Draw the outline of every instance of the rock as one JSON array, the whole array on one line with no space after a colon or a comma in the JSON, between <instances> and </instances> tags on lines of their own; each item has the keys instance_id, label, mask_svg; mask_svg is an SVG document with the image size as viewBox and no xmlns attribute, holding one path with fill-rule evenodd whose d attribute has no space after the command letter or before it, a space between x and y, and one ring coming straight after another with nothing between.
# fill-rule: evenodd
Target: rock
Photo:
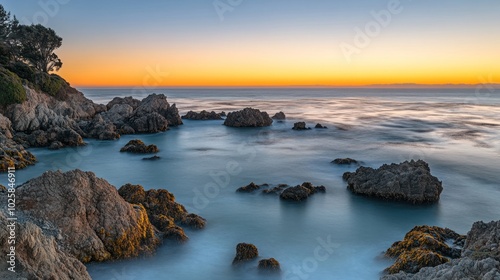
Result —
<instances>
[{"instance_id":1,"label":"rock","mask_svg":"<svg viewBox=\"0 0 500 280\"><path fill-rule=\"evenodd\" d=\"M338 158L334 160L333 159L332 163L340 165L345 165L358 164L358 161L354 159L350 158Z\"/></svg>"},{"instance_id":2,"label":"rock","mask_svg":"<svg viewBox=\"0 0 500 280\"><path fill-rule=\"evenodd\" d=\"M493 280L500 279L500 263L497 261L491 258L480 260L473 260L469 258L459 258L435 267L425 267L423 268L415 274L401 272L391 275L387 275L380 278L383 280L426 280L430 279L443 280L470 279L476 279Z\"/></svg>"},{"instance_id":3,"label":"rock","mask_svg":"<svg viewBox=\"0 0 500 280\"><path fill-rule=\"evenodd\" d=\"M156 156L151 157L147 157L142 159L143 160L152 161L156 161L161 159L161 157L154 155Z\"/></svg>"},{"instance_id":4,"label":"rock","mask_svg":"<svg viewBox=\"0 0 500 280\"><path fill-rule=\"evenodd\" d=\"M468 257L474 260L479 260L488 258L492 258L500 262L500 221L496 221L487 223L480 221L473 224L472 228L467 235L467 237L463 251L462 256L464 257Z\"/></svg>"},{"instance_id":5,"label":"rock","mask_svg":"<svg viewBox=\"0 0 500 280\"><path fill-rule=\"evenodd\" d=\"M284 112L281 111L277 113L272 117L272 119L281 120L285 120L286 118L286 116Z\"/></svg>"},{"instance_id":6,"label":"rock","mask_svg":"<svg viewBox=\"0 0 500 280\"><path fill-rule=\"evenodd\" d=\"M260 110L251 108L242 109L244 110L229 113L224 123L224 125L232 127L261 127L270 126L273 122L266 112L261 112Z\"/></svg>"},{"instance_id":7,"label":"rock","mask_svg":"<svg viewBox=\"0 0 500 280\"><path fill-rule=\"evenodd\" d=\"M429 165L422 160L412 161L399 164L383 165L378 169L374 169L367 167L359 167L355 173L345 172L343 178L347 181L349 190L356 194L380 198L388 200L404 201L416 204L437 202L443 189L442 184L437 178L431 175Z\"/></svg>"},{"instance_id":8,"label":"rock","mask_svg":"<svg viewBox=\"0 0 500 280\"><path fill-rule=\"evenodd\" d=\"M291 129L296 130L308 130L311 128L307 127L306 128L306 123L304 122L296 122L298 123L294 123L294 127Z\"/></svg>"},{"instance_id":9,"label":"rock","mask_svg":"<svg viewBox=\"0 0 500 280\"><path fill-rule=\"evenodd\" d=\"M172 126L177 126L183 124L175 104L171 105L167 102L167 97L163 94L152 94L142 100L139 105L134 111L133 115L137 118L147 117L153 113L155 113L166 119L167 125Z\"/></svg>"},{"instance_id":10,"label":"rock","mask_svg":"<svg viewBox=\"0 0 500 280\"><path fill-rule=\"evenodd\" d=\"M0 184L0 192L3 193L7 192L7 188L4 186Z\"/></svg>"},{"instance_id":11,"label":"rock","mask_svg":"<svg viewBox=\"0 0 500 280\"><path fill-rule=\"evenodd\" d=\"M58 150L64 147L64 145L60 142L58 141L54 141L54 143L53 141L49 147L50 150Z\"/></svg>"},{"instance_id":12,"label":"rock","mask_svg":"<svg viewBox=\"0 0 500 280\"><path fill-rule=\"evenodd\" d=\"M250 260L254 259L258 257L258 250L256 246L252 244L243 243L239 243L236 248L236 255L233 261L233 265L241 262Z\"/></svg>"},{"instance_id":13,"label":"rock","mask_svg":"<svg viewBox=\"0 0 500 280\"><path fill-rule=\"evenodd\" d=\"M16 145L15 142L9 139L10 140L0 143L0 172L7 172L9 167L15 167L15 169L22 169L28 167L26 166L34 165L37 161L36 157L30 152L24 149L24 147L20 145Z\"/></svg>"},{"instance_id":14,"label":"rock","mask_svg":"<svg viewBox=\"0 0 500 280\"><path fill-rule=\"evenodd\" d=\"M285 184L279 184L279 185L273 188L264 190L263 189L262 193L267 194L281 194L281 193L284 189L289 187L289 185Z\"/></svg>"},{"instance_id":15,"label":"rock","mask_svg":"<svg viewBox=\"0 0 500 280\"><path fill-rule=\"evenodd\" d=\"M173 238L180 241L187 240L188 238L180 226L186 226L193 229L200 229L204 228L206 224L206 220L196 214L188 213L183 205L175 202L175 196L166 190L159 189L159 190L152 189L152 190L145 191L143 187L139 185L126 184L118 190L119 194L127 201L130 203L137 204L144 206L152 224L159 230L164 233L164 238Z\"/></svg>"},{"instance_id":16,"label":"rock","mask_svg":"<svg viewBox=\"0 0 500 280\"><path fill-rule=\"evenodd\" d=\"M199 120L221 120L223 119L221 115L213 111L209 112L204 110L199 113L193 112L194 111L189 111L186 115L182 116L182 119Z\"/></svg>"},{"instance_id":17,"label":"rock","mask_svg":"<svg viewBox=\"0 0 500 280\"><path fill-rule=\"evenodd\" d=\"M7 263L3 261L0 265L0 279L60 279L65 280L76 279L89 280L91 279L84 265L72 255L65 252L59 247L54 237L44 233L40 227L30 222L23 222L19 221L16 227L16 273L7 270ZM8 227L7 217L0 210L0 252L5 259L10 252L8 240L10 233Z\"/></svg>"},{"instance_id":18,"label":"rock","mask_svg":"<svg viewBox=\"0 0 500 280\"><path fill-rule=\"evenodd\" d=\"M133 206L120 197L116 188L104 180L96 177L94 173L76 170L63 173L59 171L49 171L37 178L30 180L17 188L16 193L18 209L26 215L53 225L61 232L62 239L57 241L63 251L75 257L82 262L101 261L139 256L139 254L152 252L159 242L148 218L146 210L140 205Z\"/></svg>"},{"instance_id":19,"label":"rock","mask_svg":"<svg viewBox=\"0 0 500 280\"><path fill-rule=\"evenodd\" d=\"M0 134L2 134L5 138L6 139L11 139L13 138L13 134L12 125L10 119L9 119L1 114L0 115Z\"/></svg>"},{"instance_id":20,"label":"rock","mask_svg":"<svg viewBox=\"0 0 500 280\"><path fill-rule=\"evenodd\" d=\"M226 117L226 114L223 110L220 114L221 117Z\"/></svg>"},{"instance_id":21,"label":"rock","mask_svg":"<svg viewBox=\"0 0 500 280\"><path fill-rule=\"evenodd\" d=\"M327 129L327 127L322 125L319 123L317 123L315 127L317 129Z\"/></svg>"},{"instance_id":22,"label":"rock","mask_svg":"<svg viewBox=\"0 0 500 280\"><path fill-rule=\"evenodd\" d=\"M111 121L103 119L103 116L108 112L104 112L106 113L99 114L94 117L92 121L83 121L79 122L79 126L85 133L83 134L87 137L102 140L115 140L120 138L120 134L116 131L116 127Z\"/></svg>"},{"instance_id":23,"label":"rock","mask_svg":"<svg viewBox=\"0 0 500 280\"><path fill-rule=\"evenodd\" d=\"M311 184L312 183L306 182L301 185L284 189L282 193L280 194L280 198L284 200L297 201L301 201L307 199L309 196L318 192L325 192L326 190L325 186L320 186L316 187Z\"/></svg>"},{"instance_id":24,"label":"rock","mask_svg":"<svg viewBox=\"0 0 500 280\"><path fill-rule=\"evenodd\" d=\"M155 153L159 152L159 150L157 146L152 144L147 146L140 140L136 139L134 140L130 140L125 146L121 148L120 152L141 153L143 154L148 153Z\"/></svg>"},{"instance_id":25,"label":"rock","mask_svg":"<svg viewBox=\"0 0 500 280\"><path fill-rule=\"evenodd\" d=\"M258 268L260 271L273 272L277 272L281 271L280 264L276 259L272 258L268 259L263 259L259 261Z\"/></svg>"},{"instance_id":26,"label":"rock","mask_svg":"<svg viewBox=\"0 0 500 280\"><path fill-rule=\"evenodd\" d=\"M111 100L106 106L108 110L112 109L115 105L125 105L130 106L133 110L137 108L140 105L141 101L137 100L130 96L131 97L120 98L122 97L116 97Z\"/></svg>"},{"instance_id":27,"label":"rock","mask_svg":"<svg viewBox=\"0 0 500 280\"><path fill-rule=\"evenodd\" d=\"M249 185L242 187L238 188L237 191L238 192L244 192L248 193L253 192L260 189L260 186L255 184L256 183L251 182Z\"/></svg>"},{"instance_id":28,"label":"rock","mask_svg":"<svg viewBox=\"0 0 500 280\"><path fill-rule=\"evenodd\" d=\"M386 269L387 272L393 274L402 271L409 273L416 273L423 267L433 267L448 262L450 259L459 258L461 254L461 249L450 247L447 243L452 243L458 247L463 246L465 236L459 234L447 228L443 228L426 226L417 226L405 235L403 241L396 242L385 252L385 256L397 258L393 265Z\"/></svg>"}]
</instances>

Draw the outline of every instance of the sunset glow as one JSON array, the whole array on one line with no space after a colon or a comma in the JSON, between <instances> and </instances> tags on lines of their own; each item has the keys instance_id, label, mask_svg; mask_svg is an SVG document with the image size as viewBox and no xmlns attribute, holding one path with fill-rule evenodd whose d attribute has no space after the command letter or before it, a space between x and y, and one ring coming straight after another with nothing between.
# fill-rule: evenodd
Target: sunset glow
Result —
<instances>
[{"instance_id":1,"label":"sunset glow","mask_svg":"<svg viewBox=\"0 0 500 280\"><path fill-rule=\"evenodd\" d=\"M75 86L350 86L403 83L430 84L477 84L485 81L493 83L500 81L500 37L492 34L500 34L500 23L497 15L500 10L499 1L442 1L438 4L430 1L399 1L399 13L391 15L389 22L378 22L372 13L383 13L392 1L362 1L367 5L357 5L318 0L313 6L308 2L296 0L281 4L262 1L247 1L225 12L223 21L210 1L190 1L184 4L165 3L118 5L116 1L99 3L99 12L75 1L60 6L57 15L48 19L46 23L64 38L63 47L57 51L64 64L59 74ZM30 20L40 7L7 1L6 7L22 19ZM369 43L356 44L359 29L368 36ZM357 48L356 53L347 56L342 44ZM378 23L379 29L365 29ZM134 14L136 9L141 9L141 14Z\"/></svg>"}]
</instances>

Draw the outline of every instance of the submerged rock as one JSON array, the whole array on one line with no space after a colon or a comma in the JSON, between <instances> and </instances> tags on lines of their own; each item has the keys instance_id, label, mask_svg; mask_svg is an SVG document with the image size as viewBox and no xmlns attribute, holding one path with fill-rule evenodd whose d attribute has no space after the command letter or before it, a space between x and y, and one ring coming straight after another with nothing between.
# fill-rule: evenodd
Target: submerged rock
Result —
<instances>
[{"instance_id":1,"label":"submerged rock","mask_svg":"<svg viewBox=\"0 0 500 280\"><path fill-rule=\"evenodd\" d=\"M245 261L254 259L258 257L258 250L256 246L252 244L243 243L239 243L236 248L236 255L234 259L233 260L233 265Z\"/></svg>"},{"instance_id":2,"label":"submerged rock","mask_svg":"<svg viewBox=\"0 0 500 280\"><path fill-rule=\"evenodd\" d=\"M273 122L273 121L266 112L261 112L260 110L251 108L242 109L244 110L229 113L224 123L224 125L232 127L259 127L270 126Z\"/></svg>"},{"instance_id":3,"label":"submerged rock","mask_svg":"<svg viewBox=\"0 0 500 280\"><path fill-rule=\"evenodd\" d=\"M277 272L281 271L280 264L276 259L272 258L268 259L263 259L259 261L258 268L260 271L273 272Z\"/></svg>"},{"instance_id":4,"label":"submerged rock","mask_svg":"<svg viewBox=\"0 0 500 280\"><path fill-rule=\"evenodd\" d=\"M428 226L417 226L407 233L402 241L396 242L386 251L385 255L396 258L395 263L385 270L392 274L402 271L410 273L416 273L423 267L433 267L448 262L450 259L459 258L461 254L461 249L451 247L446 243L452 243L458 247L463 246L465 236L459 234L447 228L434 227Z\"/></svg>"},{"instance_id":5,"label":"submerged rock","mask_svg":"<svg viewBox=\"0 0 500 280\"><path fill-rule=\"evenodd\" d=\"M163 233L165 238L173 238L181 241L189 239L180 226L186 226L193 229L201 229L205 227L206 223L205 219L195 214L188 213L184 206L176 202L175 201L175 196L166 190L160 189L157 190L153 189L145 191L143 187L139 185L126 184L118 190L119 194L127 201L130 203L142 205L145 208L149 218L154 226Z\"/></svg>"},{"instance_id":6,"label":"submerged rock","mask_svg":"<svg viewBox=\"0 0 500 280\"><path fill-rule=\"evenodd\" d=\"M333 159L332 163L340 165L345 165L358 164L358 161L354 159L350 158L338 158L334 160Z\"/></svg>"},{"instance_id":7,"label":"submerged rock","mask_svg":"<svg viewBox=\"0 0 500 280\"><path fill-rule=\"evenodd\" d=\"M267 194L281 194L284 189L289 187L289 185L285 184L279 184L279 185L270 189L263 190L262 193Z\"/></svg>"},{"instance_id":8,"label":"submerged rock","mask_svg":"<svg viewBox=\"0 0 500 280\"><path fill-rule=\"evenodd\" d=\"M286 116L284 112L281 111L277 113L272 117L272 119L281 120L285 120L286 118Z\"/></svg>"},{"instance_id":9,"label":"submerged rock","mask_svg":"<svg viewBox=\"0 0 500 280\"><path fill-rule=\"evenodd\" d=\"M315 127L317 129L327 129L327 127L322 125L319 123L317 123Z\"/></svg>"},{"instance_id":10,"label":"submerged rock","mask_svg":"<svg viewBox=\"0 0 500 280\"><path fill-rule=\"evenodd\" d=\"M9 222L1 210L0 212L0 252L6 260L0 266L0 279L61 279L65 280L74 279L90 280L91 278L83 264L73 256L62 250L58 245L56 239L52 236L44 233L40 227L29 221L18 221L15 230L16 243L15 246L16 262L15 273L7 270L7 254L11 254L9 246L8 239L11 235L8 226Z\"/></svg>"},{"instance_id":11,"label":"submerged rock","mask_svg":"<svg viewBox=\"0 0 500 280\"><path fill-rule=\"evenodd\" d=\"M53 225L60 231L61 238L58 242L63 250L83 262L100 261L138 256L139 254L152 252L158 243L145 209L141 206L133 206L121 198L116 188L104 180L96 177L94 173L75 170L64 173L60 171L49 171L37 178L30 180L16 189L18 209L26 215Z\"/></svg>"},{"instance_id":12,"label":"submerged rock","mask_svg":"<svg viewBox=\"0 0 500 280\"><path fill-rule=\"evenodd\" d=\"M344 173L343 178L347 181L349 190L356 194L385 199L389 200L406 201L415 204L437 202L443 189L442 182L435 177L431 175L429 165L422 160L412 161L399 164L384 165L377 169L366 167L360 167L354 173L348 172Z\"/></svg>"},{"instance_id":13,"label":"submerged rock","mask_svg":"<svg viewBox=\"0 0 500 280\"><path fill-rule=\"evenodd\" d=\"M182 119L199 120L223 120L222 115L213 111L209 112L204 110L199 113L193 111L189 111L186 115L182 116Z\"/></svg>"},{"instance_id":14,"label":"submerged rock","mask_svg":"<svg viewBox=\"0 0 500 280\"><path fill-rule=\"evenodd\" d=\"M148 153L155 153L159 152L159 150L157 146L152 144L147 146L140 140L136 139L134 140L130 140L125 146L121 148L120 152L141 153L143 154Z\"/></svg>"},{"instance_id":15,"label":"submerged rock","mask_svg":"<svg viewBox=\"0 0 500 280\"><path fill-rule=\"evenodd\" d=\"M298 123L294 123L294 127L291 129L296 130L308 130L312 128L306 127L306 123L304 122L296 122Z\"/></svg>"},{"instance_id":16,"label":"submerged rock","mask_svg":"<svg viewBox=\"0 0 500 280\"><path fill-rule=\"evenodd\" d=\"M161 157L154 155L156 156L151 157L147 157L142 159L142 160L149 161L156 161L161 159Z\"/></svg>"}]
</instances>

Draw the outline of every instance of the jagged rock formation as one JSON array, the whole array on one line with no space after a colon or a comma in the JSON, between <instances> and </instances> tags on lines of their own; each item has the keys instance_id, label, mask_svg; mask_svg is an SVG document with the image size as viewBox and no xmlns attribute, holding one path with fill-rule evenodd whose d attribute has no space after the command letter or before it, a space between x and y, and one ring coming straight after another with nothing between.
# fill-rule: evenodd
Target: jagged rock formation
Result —
<instances>
[{"instance_id":1,"label":"jagged rock formation","mask_svg":"<svg viewBox=\"0 0 500 280\"><path fill-rule=\"evenodd\" d=\"M234 259L233 260L233 265L246 261L251 260L257 258L259 254L258 250L256 246L252 244L242 243L238 243L236 249L236 255Z\"/></svg>"},{"instance_id":2,"label":"jagged rock formation","mask_svg":"<svg viewBox=\"0 0 500 280\"><path fill-rule=\"evenodd\" d=\"M9 167L14 167L17 169L21 169L36 163L36 157L28 151L21 145L12 140L14 132L13 132L10 120L1 114L0 115L0 172L6 172Z\"/></svg>"},{"instance_id":3,"label":"jagged rock formation","mask_svg":"<svg viewBox=\"0 0 500 280\"><path fill-rule=\"evenodd\" d=\"M254 182L251 182L249 185L241 187L237 189L237 192L244 192L248 193L253 192L260 189L260 186L255 184Z\"/></svg>"},{"instance_id":4,"label":"jagged rock formation","mask_svg":"<svg viewBox=\"0 0 500 280\"><path fill-rule=\"evenodd\" d=\"M10 265L5 261L0 262L0 279L7 279L70 279L91 279L85 267L81 262L71 255L63 251L58 245L55 237L44 233L40 227L28 221L24 222L18 223L16 229L16 268L15 266L16 273L6 270ZM5 257L10 253L8 239L10 233L7 227L9 223L5 215L0 210L0 253Z\"/></svg>"},{"instance_id":5,"label":"jagged rock formation","mask_svg":"<svg viewBox=\"0 0 500 280\"><path fill-rule=\"evenodd\" d=\"M327 127L322 125L319 123L318 122L315 126L316 129L327 129Z\"/></svg>"},{"instance_id":6,"label":"jagged rock formation","mask_svg":"<svg viewBox=\"0 0 500 280\"><path fill-rule=\"evenodd\" d=\"M301 185L284 189L284 191L280 194L280 198L284 200L295 201L301 201L306 199L310 196L318 192L323 192L323 194L326 190L327 189L323 186L318 186L316 187L311 184L312 183L306 182Z\"/></svg>"},{"instance_id":7,"label":"jagged rock formation","mask_svg":"<svg viewBox=\"0 0 500 280\"><path fill-rule=\"evenodd\" d=\"M377 169L366 167L360 167L354 173L348 172L344 173L343 178L348 182L348 189L357 194L390 200L405 201L415 204L437 202L443 189L442 184L437 178L431 175L429 165L422 160L412 161L399 164L384 165Z\"/></svg>"},{"instance_id":8,"label":"jagged rock formation","mask_svg":"<svg viewBox=\"0 0 500 280\"><path fill-rule=\"evenodd\" d=\"M199 113L191 111L185 114L187 115L182 116L182 119L197 120L221 120L223 119L221 114L213 111L209 112L204 110Z\"/></svg>"},{"instance_id":9,"label":"jagged rock formation","mask_svg":"<svg viewBox=\"0 0 500 280\"><path fill-rule=\"evenodd\" d=\"M242 109L244 110L229 113L224 123L224 125L232 127L263 127L272 125L273 121L266 112L261 112L260 110L251 108Z\"/></svg>"},{"instance_id":10,"label":"jagged rock formation","mask_svg":"<svg viewBox=\"0 0 500 280\"><path fill-rule=\"evenodd\" d=\"M60 239L57 243L61 245L63 251L75 257L82 262L101 261L131 257L144 253L152 252L157 245L159 241L155 235L145 209L140 205L131 205L120 197L115 187L104 180L96 177L93 173L75 170L64 173L57 171L48 171L41 176L31 180L20 186L16 191L18 201L18 209L28 216L54 225L60 232Z\"/></svg>"},{"instance_id":11,"label":"jagged rock formation","mask_svg":"<svg viewBox=\"0 0 500 280\"><path fill-rule=\"evenodd\" d=\"M385 275L380 279L387 280L399 280L410 279L414 280L433 279L445 280L464 279L500 279L500 272L499 251L498 247L500 236L500 221L485 223L481 221L475 223L467 235L464 246L461 252L461 257L434 267L424 267L412 274L404 271L391 275ZM426 236L420 236L425 240L414 240L413 244L415 248L421 244L425 246L451 252L455 255L457 251L452 251L441 244L442 240L457 235L449 236L445 231L444 234L438 234L441 239L434 243L433 237ZM459 240L463 244L463 236L455 240ZM451 231L447 230L448 234ZM439 254L439 252L434 253Z\"/></svg>"},{"instance_id":12,"label":"jagged rock formation","mask_svg":"<svg viewBox=\"0 0 500 280\"><path fill-rule=\"evenodd\" d=\"M461 254L461 247L464 243L465 237L447 228L443 228L426 226L417 226L407 233L402 241L396 242L385 252L386 256L396 258L396 262L385 271L393 274L402 271L410 273L416 273L423 267L433 267L447 262L451 259L459 258ZM455 244L458 248L450 247L446 242Z\"/></svg>"},{"instance_id":13,"label":"jagged rock formation","mask_svg":"<svg viewBox=\"0 0 500 280\"><path fill-rule=\"evenodd\" d=\"M149 145L144 145L146 144L142 141L137 139L133 140L130 140L125 146L120 149L120 152L140 153L144 154L149 153L155 153L159 152L159 150L157 146L153 144Z\"/></svg>"},{"instance_id":14,"label":"jagged rock formation","mask_svg":"<svg viewBox=\"0 0 500 280\"><path fill-rule=\"evenodd\" d=\"M195 229L205 228L206 220L195 214L188 213L184 206L176 202L174 195L167 191L162 189L145 191L143 187L139 185L126 184L120 188L118 192L124 199L130 203L137 204L144 206L152 224L163 233L165 238L171 238L180 241L182 241L189 239L180 226L186 226Z\"/></svg>"}]
</instances>

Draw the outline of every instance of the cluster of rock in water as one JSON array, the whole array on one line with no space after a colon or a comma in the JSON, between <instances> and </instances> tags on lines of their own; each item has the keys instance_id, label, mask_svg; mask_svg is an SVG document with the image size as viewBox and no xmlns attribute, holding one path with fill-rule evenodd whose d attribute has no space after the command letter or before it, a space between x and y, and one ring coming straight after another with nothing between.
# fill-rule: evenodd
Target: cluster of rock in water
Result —
<instances>
[{"instance_id":1,"label":"cluster of rock in water","mask_svg":"<svg viewBox=\"0 0 500 280\"><path fill-rule=\"evenodd\" d=\"M201 216L187 212L183 206L175 201L174 195L163 189L145 191L142 186L127 184L118 190L103 179L97 178L93 173L74 170L65 173L50 171L25 183L16 190L18 199L17 258L21 266L14 278L39 279L91 279L83 263L125 258L152 253L164 238L182 242L188 239L182 227L201 229L207 223ZM47 147L51 149L85 145L83 138L109 140L118 139L122 134L153 133L168 130L169 127L183 124L175 105L170 105L164 95L152 94L141 101L130 97L114 99L105 106L96 104L68 85L66 97L61 100L26 87L27 101L0 109L0 172L5 172L10 166L20 169L36 163L36 158L26 149L30 147ZM415 227L400 241L395 243L384 254L396 260L387 270L384 279L500 279L500 221L488 223L477 222L465 237L448 229L426 226ZM437 202L443 189L442 182L432 175L426 162L420 160L382 166L377 169L361 166L354 172L346 172L343 176L349 190L355 194L387 200L402 201L414 204ZM189 112L182 118L192 120L224 120L224 125L234 127L262 127L287 118L283 112L276 113L272 118L265 112L250 107L229 114L203 111L199 113ZM303 201L313 194L325 192L327 188L306 183L295 186L281 184L276 186L252 184L239 188L237 192L256 192L278 195L282 200ZM258 258L258 251L254 245L238 243L234 264ZM122 152L141 153L158 153L158 147L137 140L132 140L123 147ZM8 251L7 216L2 210L0 214L0 253L6 255ZM280 271L280 263L271 258L259 260L258 269L265 271ZM354 159L334 159L335 164L348 166L362 164ZM2 262L0 269L0 279L13 279ZM308 130L305 122L294 123L294 130ZM6 209L4 201L0 201L0 209ZM0 186L0 192L5 193L7 188ZM160 158L155 155L147 160L156 160ZM327 128L318 123L315 128Z\"/></svg>"}]
</instances>

